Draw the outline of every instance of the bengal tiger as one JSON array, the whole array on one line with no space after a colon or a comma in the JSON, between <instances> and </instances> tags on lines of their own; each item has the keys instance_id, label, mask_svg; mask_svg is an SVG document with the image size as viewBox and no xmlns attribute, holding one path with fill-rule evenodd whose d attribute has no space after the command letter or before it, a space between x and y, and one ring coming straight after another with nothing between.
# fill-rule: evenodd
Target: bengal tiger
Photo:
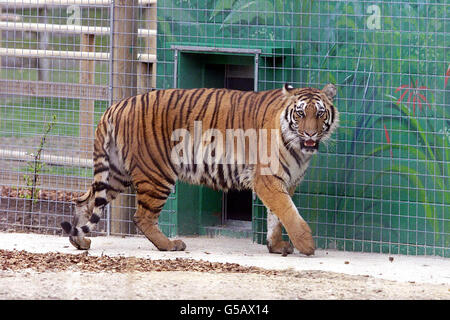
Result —
<instances>
[{"instance_id":1,"label":"bengal tiger","mask_svg":"<svg viewBox=\"0 0 450 320\"><path fill-rule=\"evenodd\" d=\"M218 190L243 189L253 190L267 208L267 246L270 253L291 254L296 249L307 256L315 253L315 247L311 229L299 213L291 198L297 186L304 176L312 155L317 152L320 142L326 140L337 127L339 116L333 102L337 88L331 83L322 88L295 88L286 84L280 89L256 92L222 89L175 89L157 90L128 98L114 104L104 112L96 129L93 155L94 165L94 176L93 183L85 194L75 200L75 213L72 224L68 222L61 223L63 230L68 233L71 244L78 249L89 249L91 242L85 235L95 229L107 204L127 187L133 184L137 198L137 208L133 220L138 229L160 250L183 250L187 247L181 239L169 240L158 228L158 217L177 180L195 184L206 185ZM192 144L192 134L196 130L208 137ZM282 240L282 226L284 226L292 243ZM225 147L218 139L225 136L233 137ZM209 146L208 153L198 155L198 150ZM225 150L231 150L232 158ZM241 132L239 147L239 135L235 132Z\"/></svg>"}]
</instances>

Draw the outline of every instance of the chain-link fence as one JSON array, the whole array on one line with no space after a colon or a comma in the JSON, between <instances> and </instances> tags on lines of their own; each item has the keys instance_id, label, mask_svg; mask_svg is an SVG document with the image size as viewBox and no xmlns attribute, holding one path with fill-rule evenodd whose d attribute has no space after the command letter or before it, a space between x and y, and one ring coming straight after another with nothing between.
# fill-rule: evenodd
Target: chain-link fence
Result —
<instances>
[{"instance_id":1,"label":"chain-link fence","mask_svg":"<svg viewBox=\"0 0 450 320\"><path fill-rule=\"evenodd\" d=\"M1 116L0 121L1 201L1 229L21 229L60 234L60 222L72 214L71 199L87 189L92 180L92 157L94 130L101 115L110 104L123 98L150 90L155 85L156 39L156 1L150 0L129 1L81 0L42 1L34 0L12 1L0 1L1 11L0 19L1 39L0 51L1 59ZM133 233L132 223L125 223L134 205L132 195L122 197L108 211L108 216L102 223L99 231L103 233Z\"/></svg>"},{"instance_id":2,"label":"chain-link fence","mask_svg":"<svg viewBox=\"0 0 450 320\"><path fill-rule=\"evenodd\" d=\"M450 6L447 1L407 1L157 0L56 0L0 0L0 83L0 230L30 230L60 235L59 223L73 214L70 199L88 188L92 178L92 150L94 129L103 111L114 101L155 88L227 87L261 91L280 87L285 81L297 87L322 87L330 81L338 86L336 105L341 115L340 128L332 141L321 147L294 199L300 212L310 224L318 247L349 250L450 256L450 127L448 79L450 75ZM185 207L199 212L199 227L191 233L208 233L206 228L214 224L227 225L227 220L252 220L251 233L256 242L264 243L266 228L265 213L258 200L249 195L225 195L200 189L192 199L192 190L178 184L160 218L163 231L169 235L182 234ZM134 213L134 193L130 190L109 207L98 231L105 234L136 234L131 218ZM230 212L234 202L246 202L240 208L249 207L250 213Z\"/></svg>"}]
</instances>

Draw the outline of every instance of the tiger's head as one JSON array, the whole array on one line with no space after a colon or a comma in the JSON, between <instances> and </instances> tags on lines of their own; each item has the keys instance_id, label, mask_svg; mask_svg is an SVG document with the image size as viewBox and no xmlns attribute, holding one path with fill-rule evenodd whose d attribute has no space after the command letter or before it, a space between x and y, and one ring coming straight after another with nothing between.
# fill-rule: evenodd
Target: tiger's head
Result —
<instances>
[{"instance_id":1,"label":"tiger's head","mask_svg":"<svg viewBox=\"0 0 450 320\"><path fill-rule=\"evenodd\" d=\"M319 143L329 138L337 126L338 120L338 112L332 103L336 94L336 87L332 84L327 84L322 90L314 88L293 88L292 86L285 84L282 89L282 93L286 103L286 107L281 118L281 124L282 132L285 138L285 142L288 148L298 147L305 154L312 154L316 153L319 147Z\"/></svg>"}]
</instances>

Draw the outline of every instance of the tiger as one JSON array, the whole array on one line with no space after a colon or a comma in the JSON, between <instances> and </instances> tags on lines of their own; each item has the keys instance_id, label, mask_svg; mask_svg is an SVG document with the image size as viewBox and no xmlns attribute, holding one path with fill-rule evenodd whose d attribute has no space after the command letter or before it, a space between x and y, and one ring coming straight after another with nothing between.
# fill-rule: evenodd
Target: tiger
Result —
<instances>
[{"instance_id":1,"label":"tiger","mask_svg":"<svg viewBox=\"0 0 450 320\"><path fill-rule=\"evenodd\" d=\"M182 251L187 247L181 239L170 240L158 228L158 219L163 207L177 180L197 185L205 185L217 190L252 190L259 198L267 209L267 245L269 252L285 255L293 253L295 247L300 253L309 256L315 253L315 245L311 229L299 213L292 199L295 190L304 177L312 156L317 153L320 143L328 139L338 126L339 112L333 104L337 89L334 84L327 84L322 89L310 88L295 88L285 83L281 88L258 92L210 88L186 89L161 89L130 97L111 105L103 114L95 131L93 159L93 181L87 192L74 200L75 212L72 223L65 221L60 225L68 235L70 243L77 249L88 250L92 242L85 235L96 229L107 205L129 186L133 186L136 193L137 203L133 221L137 227L159 251ZM192 143L192 135L196 131L205 135L202 140ZM219 140L221 136L231 137L225 146ZM283 241L282 226L286 231L290 241ZM202 147L209 147L209 153L197 154ZM240 137L232 132L244 132ZM223 150L229 150L233 157Z\"/></svg>"}]
</instances>

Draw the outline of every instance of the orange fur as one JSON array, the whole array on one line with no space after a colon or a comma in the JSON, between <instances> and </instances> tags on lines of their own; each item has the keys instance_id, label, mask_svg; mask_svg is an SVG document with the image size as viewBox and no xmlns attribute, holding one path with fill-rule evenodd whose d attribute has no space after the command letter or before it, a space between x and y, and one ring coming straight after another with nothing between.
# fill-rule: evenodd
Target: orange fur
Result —
<instances>
[{"instance_id":1,"label":"orange fur","mask_svg":"<svg viewBox=\"0 0 450 320\"><path fill-rule=\"evenodd\" d=\"M89 249L90 243L84 234L94 228L106 204L112 200L130 184L134 184L138 205L133 222L159 250L185 250L185 244L180 240L171 241L158 229L158 217L165 202L178 179L195 184L202 184L225 191L232 189L253 189L264 204L281 221L273 223L268 242L269 252L287 254L292 252L292 245L281 240L281 224L285 227L293 244L300 252L309 255L314 253L314 243L310 228L299 214L290 196L303 177L312 153L316 150L321 139L329 136L337 121L337 111L332 104L335 93L334 86L328 85L322 90L310 88L296 89L286 87L282 89L259 92L247 92L223 89L173 89L153 91L123 100L111 106L103 115L97 128L94 149L94 181L90 190L78 200L75 225L71 232L71 242L80 249ZM237 149L238 139L233 139L233 149L244 159L244 163L234 162L230 164L190 163L175 163L172 152L179 142L171 139L173 133L181 129L194 133L198 124L201 120L202 134L209 129L214 129L226 138L227 129L241 129L249 134L244 140L244 150L254 147L249 133L254 133L257 140L262 139L261 129L278 134L280 145L273 144L278 148L279 158L274 169L262 161L259 152L255 163L250 163L252 153L240 154ZM196 146L178 153L182 156L196 152ZM270 139L270 143L258 145L258 153L262 147L270 148L274 142ZM326 111L321 115L321 102ZM219 154L217 146L212 154Z\"/></svg>"}]
</instances>

